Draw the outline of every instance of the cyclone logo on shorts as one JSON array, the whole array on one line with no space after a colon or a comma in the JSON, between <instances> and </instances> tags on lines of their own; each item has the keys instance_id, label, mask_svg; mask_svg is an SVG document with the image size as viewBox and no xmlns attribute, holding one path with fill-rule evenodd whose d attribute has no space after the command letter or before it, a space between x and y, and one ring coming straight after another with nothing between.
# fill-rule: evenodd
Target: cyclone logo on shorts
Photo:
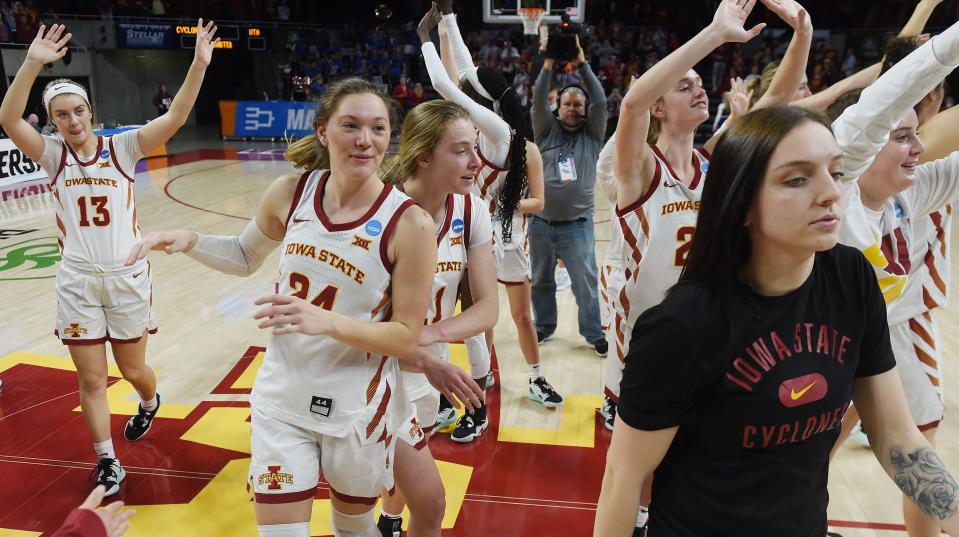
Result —
<instances>
[{"instance_id":1,"label":"cyclone logo on shorts","mask_svg":"<svg viewBox=\"0 0 959 537\"><path fill-rule=\"evenodd\" d=\"M365 229L366 233L372 237L379 235L382 231L383 228L382 223L377 220L371 220L366 224Z\"/></svg>"},{"instance_id":2,"label":"cyclone logo on shorts","mask_svg":"<svg viewBox=\"0 0 959 537\"><path fill-rule=\"evenodd\" d=\"M462 233L464 229L464 221L460 219L453 220L451 228L454 233Z\"/></svg>"}]
</instances>

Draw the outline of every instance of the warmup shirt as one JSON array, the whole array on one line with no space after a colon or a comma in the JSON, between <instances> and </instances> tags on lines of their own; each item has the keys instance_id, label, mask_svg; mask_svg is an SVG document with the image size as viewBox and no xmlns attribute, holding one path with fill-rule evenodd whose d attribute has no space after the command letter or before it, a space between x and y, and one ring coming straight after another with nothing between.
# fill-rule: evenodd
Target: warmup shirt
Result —
<instances>
[{"instance_id":1,"label":"warmup shirt","mask_svg":"<svg viewBox=\"0 0 959 537\"><path fill-rule=\"evenodd\" d=\"M638 320L625 366L618 411L625 424L643 431L679 427L676 436L654 475L649 532L657 537L747 536L820 537L826 534L828 455L837 438L841 421L852 397L854 378L881 374L895 367L883 299L872 268L857 250L840 245L817 254L811 274L799 288L781 297L760 296L741 283L714 288L695 284L682 285L669 293L661 305L651 308Z\"/></svg>"}]
</instances>

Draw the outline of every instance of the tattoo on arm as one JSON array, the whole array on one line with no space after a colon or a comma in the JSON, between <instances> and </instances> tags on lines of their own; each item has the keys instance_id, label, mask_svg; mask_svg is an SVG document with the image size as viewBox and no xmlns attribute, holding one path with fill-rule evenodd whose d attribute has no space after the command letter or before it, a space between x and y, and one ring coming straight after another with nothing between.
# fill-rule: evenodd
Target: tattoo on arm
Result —
<instances>
[{"instance_id":1,"label":"tattoo on arm","mask_svg":"<svg viewBox=\"0 0 959 537\"><path fill-rule=\"evenodd\" d=\"M924 447L912 453L904 453L896 448L890 451L891 464L895 471L894 480L899 488L919 506L926 514L940 521L959 513L959 485L946 469L938 454L932 448Z\"/></svg>"}]
</instances>

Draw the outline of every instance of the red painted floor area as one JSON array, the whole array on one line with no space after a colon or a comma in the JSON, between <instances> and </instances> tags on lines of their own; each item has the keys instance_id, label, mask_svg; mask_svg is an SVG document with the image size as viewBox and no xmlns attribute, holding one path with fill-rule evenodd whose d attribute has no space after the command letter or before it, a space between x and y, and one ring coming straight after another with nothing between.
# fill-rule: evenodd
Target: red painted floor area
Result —
<instances>
[{"instance_id":1,"label":"red painted floor area","mask_svg":"<svg viewBox=\"0 0 959 537\"><path fill-rule=\"evenodd\" d=\"M455 528L442 533L447 536L503 535L528 536L547 534L582 536L591 534L595 502L599 492L608 433L599 425L596 430L596 448L588 449L496 442L499 413L498 390L489 391L491 426L479 441L464 446L452 442L443 434L430 442L435 458L475 468ZM20 364L4 372L4 389L0 397L0 473L6 486L0 488L0 527L47 532L54 530L70 510L82 501L91 488L90 473L95 463L89 436L81 414L72 410L79 405L75 373ZM126 417L114 416L112 422L114 444L128 475L117 498L131 504L158 504L187 503L232 459L244 458L248 455L179 439L211 407L243 404L202 403L184 420L158 418L147 438L132 444L121 437ZM238 368L245 367L248 360L239 361ZM327 496L323 488L317 497Z\"/></svg>"}]
</instances>

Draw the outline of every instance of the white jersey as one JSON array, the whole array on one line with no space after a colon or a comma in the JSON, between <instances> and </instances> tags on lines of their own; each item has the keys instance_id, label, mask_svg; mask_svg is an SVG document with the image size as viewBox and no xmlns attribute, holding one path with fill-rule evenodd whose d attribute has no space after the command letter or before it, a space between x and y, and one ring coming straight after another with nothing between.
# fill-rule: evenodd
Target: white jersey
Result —
<instances>
[{"instance_id":1,"label":"white jersey","mask_svg":"<svg viewBox=\"0 0 959 537\"><path fill-rule=\"evenodd\" d=\"M528 234L526 214L521 212L517 209L512 215L511 242L505 242L503 238L502 225L497 216L497 205L499 196L505 185L509 169L507 163L506 168L498 167L486 160L481 151L480 153L481 165L476 175L477 179L473 186L473 193L480 197L487 205L492 219L494 245L503 250L512 250L520 248L528 252Z\"/></svg>"},{"instance_id":2,"label":"white jersey","mask_svg":"<svg viewBox=\"0 0 959 537\"><path fill-rule=\"evenodd\" d=\"M867 229L869 234L881 237L879 241L883 263L873 265L881 286L884 279L892 276L900 278L897 286L891 288L895 293L886 292L888 321L890 325L902 323L937 306L945 296L945 285L929 243L930 227L935 221L929 215L944 209L959 196L959 151L944 158L917 167L915 185L888 200L880 211L874 211L862 206L861 211L864 217L858 217L860 211L852 211L845 217L840 233L840 242L845 244L849 234ZM941 292L935 280L941 285ZM932 292L942 298L937 299Z\"/></svg>"},{"instance_id":3,"label":"white jersey","mask_svg":"<svg viewBox=\"0 0 959 537\"><path fill-rule=\"evenodd\" d=\"M465 275L469 249L490 241L492 237L491 219L482 200L473 194L465 196L451 194L447 197L446 215L442 222L438 222L437 239L437 267L432 284L431 297L426 323L431 324L454 317L459 287ZM403 371L408 395L411 400L417 399L432 389L424 374ZM430 346L430 352L449 362L449 343L441 342Z\"/></svg>"},{"instance_id":4,"label":"white jersey","mask_svg":"<svg viewBox=\"0 0 959 537\"><path fill-rule=\"evenodd\" d=\"M917 218L914 224L916 236L927 246L925 262L927 269L922 281L923 293L923 301L928 311L938 307L943 307L947 304L951 279L951 257L950 250L953 207L950 203L944 208L921 218Z\"/></svg>"},{"instance_id":5,"label":"white jersey","mask_svg":"<svg viewBox=\"0 0 959 537\"><path fill-rule=\"evenodd\" d=\"M137 219L133 189L135 164L143 155L139 147L136 129L109 136L98 136L95 154L84 156L78 155L60 137L44 136L44 149L40 164L48 174L54 198L58 241L64 261L79 269L99 273L110 273L125 270L125 260L141 237Z\"/></svg>"},{"instance_id":6,"label":"white jersey","mask_svg":"<svg viewBox=\"0 0 959 537\"><path fill-rule=\"evenodd\" d=\"M329 337L318 337L300 334L271 335L263 364L256 378L250 402L268 417L327 435L343 437L352 429L358 433L363 444L380 441L391 434L406 404L395 358L371 354ZM391 308L391 267L386 247L402 213L415 202L391 185L384 185L382 192L366 214L353 222L333 224L322 210L322 195L330 173L324 170L304 173L297 187L287 224L280 261L279 293L296 295L319 306L359 321L377 322L389 319Z\"/></svg>"},{"instance_id":7,"label":"white jersey","mask_svg":"<svg viewBox=\"0 0 959 537\"><path fill-rule=\"evenodd\" d=\"M682 182L656 146L651 145L656 160L654 176L646 193L638 200L626 207L617 206L616 217L624 238L621 258L625 266L625 284L614 301L614 320L618 345L617 354L625 355L633 325L644 311L662 302L668 289L678 281L693 239L702 193L704 176L709 164L708 155L704 149L695 150L691 158L695 174L688 186Z\"/></svg>"}]
</instances>

